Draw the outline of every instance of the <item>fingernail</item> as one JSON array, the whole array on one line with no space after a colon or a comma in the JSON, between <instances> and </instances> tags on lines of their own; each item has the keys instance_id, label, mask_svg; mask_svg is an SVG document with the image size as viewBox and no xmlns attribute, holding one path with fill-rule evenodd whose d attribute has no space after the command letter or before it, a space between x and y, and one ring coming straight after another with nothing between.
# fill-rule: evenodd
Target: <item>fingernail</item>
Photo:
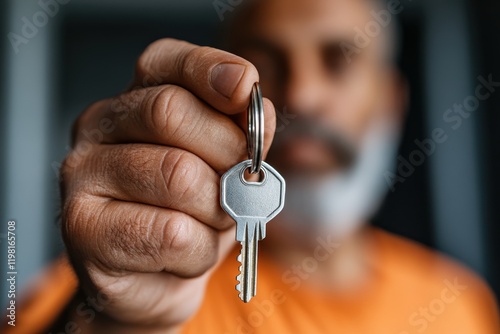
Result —
<instances>
[{"instance_id":1,"label":"fingernail","mask_svg":"<svg viewBox=\"0 0 500 334\"><path fill-rule=\"evenodd\" d=\"M211 78L211 84L214 89L225 97L230 98L234 92L242 77L245 70L245 65L226 63L217 65L212 71Z\"/></svg>"}]
</instances>

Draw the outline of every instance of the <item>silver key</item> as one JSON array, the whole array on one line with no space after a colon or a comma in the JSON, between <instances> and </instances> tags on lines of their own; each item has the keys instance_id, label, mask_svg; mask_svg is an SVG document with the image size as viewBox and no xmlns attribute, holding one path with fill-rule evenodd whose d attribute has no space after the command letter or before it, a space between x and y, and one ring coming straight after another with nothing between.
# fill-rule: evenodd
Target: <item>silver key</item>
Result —
<instances>
[{"instance_id":1,"label":"silver key","mask_svg":"<svg viewBox=\"0 0 500 334\"><path fill-rule=\"evenodd\" d=\"M285 198L285 180L273 167L262 161L262 180L258 182L250 182L245 180L245 171L251 167L253 160L246 160L236 165L223 175L221 179L221 206L236 222L236 240L241 243L241 252L237 259L241 264L240 273L237 277L238 283L235 289L240 292L239 296L244 302L248 302L256 295L258 242L266 237L266 224L278 214L283 209Z\"/></svg>"}]
</instances>

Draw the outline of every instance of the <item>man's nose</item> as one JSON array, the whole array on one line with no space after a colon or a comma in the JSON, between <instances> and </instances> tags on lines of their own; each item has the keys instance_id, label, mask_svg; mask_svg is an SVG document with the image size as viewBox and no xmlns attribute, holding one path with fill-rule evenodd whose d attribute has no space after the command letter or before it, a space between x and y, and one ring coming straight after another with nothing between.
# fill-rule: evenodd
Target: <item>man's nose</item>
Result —
<instances>
[{"instance_id":1,"label":"man's nose","mask_svg":"<svg viewBox=\"0 0 500 334\"><path fill-rule=\"evenodd\" d=\"M285 102L287 109L297 114L302 114L312 116L311 114L319 112L325 108L325 95L327 88L327 84L325 81L325 74L318 61L311 57L295 57L290 63L288 80L286 84L285 95Z\"/></svg>"}]
</instances>

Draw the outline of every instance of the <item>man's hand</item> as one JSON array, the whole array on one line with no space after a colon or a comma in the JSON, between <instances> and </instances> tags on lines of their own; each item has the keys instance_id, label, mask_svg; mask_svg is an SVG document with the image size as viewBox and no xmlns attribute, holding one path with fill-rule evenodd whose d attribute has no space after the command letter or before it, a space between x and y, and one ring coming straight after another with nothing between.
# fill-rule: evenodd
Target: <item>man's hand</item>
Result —
<instances>
[{"instance_id":1,"label":"man's hand","mask_svg":"<svg viewBox=\"0 0 500 334\"><path fill-rule=\"evenodd\" d=\"M246 139L240 114L246 110L253 85L258 79L258 73L252 64L232 54L207 47L200 47L184 42L168 39L155 42L139 57L132 89L117 97L95 103L84 112L76 122L73 135L74 147L62 167L62 232L69 255L79 276L83 291L90 297L104 293L109 301L93 326L97 328L149 328L153 330L175 328L195 313L201 302L210 271L234 244L233 222L219 206L219 181L222 173L247 157ZM265 154L271 143L275 126L275 113L271 103L265 99Z\"/></svg>"}]
</instances>

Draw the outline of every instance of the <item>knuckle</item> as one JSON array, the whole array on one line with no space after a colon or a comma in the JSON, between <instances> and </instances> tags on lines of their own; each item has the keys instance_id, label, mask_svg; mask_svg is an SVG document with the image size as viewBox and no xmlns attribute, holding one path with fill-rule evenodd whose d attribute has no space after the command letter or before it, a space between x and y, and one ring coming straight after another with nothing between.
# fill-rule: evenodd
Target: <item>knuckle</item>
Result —
<instances>
[{"instance_id":1,"label":"knuckle","mask_svg":"<svg viewBox=\"0 0 500 334\"><path fill-rule=\"evenodd\" d=\"M162 251L172 255L175 259L171 260L182 261L185 265L185 271L187 276L199 276L215 265L217 261L217 249L218 245L216 233L208 229L194 233L191 222L187 221L186 216L179 214L177 215L172 215L169 220L165 223L163 232L164 243ZM183 258L179 258L179 254L183 254Z\"/></svg>"},{"instance_id":2,"label":"knuckle","mask_svg":"<svg viewBox=\"0 0 500 334\"><path fill-rule=\"evenodd\" d=\"M190 124L188 120L186 120L187 113L182 111L188 109L191 100L185 90L177 86L167 86L160 89L153 98L150 110L146 118L147 128L157 135L162 137L167 136L167 138L176 138L180 128L186 124Z\"/></svg>"},{"instance_id":3,"label":"knuckle","mask_svg":"<svg viewBox=\"0 0 500 334\"><path fill-rule=\"evenodd\" d=\"M171 38L163 38L155 41L149 44L137 60L136 65L136 74L141 77L143 77L152 74L148 72L153 68L152 64L154 64L162 56L163 52L167 52L174 49L189 45L189 43Z\"/></svg>"},{"instance_id":4,"label":"knuckle","mask_svg":"<svg viewBox=\"0 0 500 334\"><path fill-rule=\"evenodd\" d=\"M200 172L197 163L192 155L185 151L180 151L176 150L167 152L164 157L161 165L164 184L169 198L168 199L171 204L188 201L193 198L194 192L194 187L200 182Z\"/></svg>"},{"instance_id":5,"label":"knuckle","mask_svg":"<svg viewBox=\"0 0 500 334\"><path fill-rule=\"evenodd\" d=\"M95 114L101 110L103 106L108 101L104 100L100 100L92 103L80 114L73 124L71 132L71 138L73 146L74 146L78 139L79 135L84 129L90 125L94 114Z\"/></svg>"},{"instance_id":6,"label":"knuckle","mask_svg":"<svg viewBox=\"0 0 500 334\"><path fill-rule=\"evenodd\" d=\"M197 47L190 48L184 53L179 55L177 59L177 64L176 68L181 72L178 73L179 77L191 77L196 78L200 68L207 68L207 69L211 67L209 63L211 58L210 55L216 52L214 48L203 46L195 46Z\"/></svg>"},{"instance_id":7,"label":"knuckle","mask_svg":"<svg viewBox=\"0 0 500 334\"><path fill-rule=\"evenodd\" d=\"M165 223L163 226L163 231L162 235L163 239L162 248L161 246L162 251L177 253L178 252L183 252L191 246L192 242L192 236L189 230L189 224L183 216L179 214L173 214Z\"/></svg>"},{"instance_id":8,"label":"knuckle","mask_svg":"<svg viewBox=\"0 0 500 334\"><path fill-rule=\"evenodd\" d=\"M245 66L249 70L253 72L258 73L254 65L248 61L231 53L211 47L205 46L196 46L191 48L187 48L185 53L184 53L179 56L176 68L180 70L179 77L189 77L195 79L203 79L215 65L225 62L237 62ZM200 71L200 69L205 69L206 72Z\"/></svg>"},{"instance_id":9,"label":"knuckle","mask_svg":"<svg viewBox=\"0 0 500 334\"><path fill-rule=\"evenodd\" d=\"M59 169L59 181L61 190L67 191L71 188L85 188L89 185L84 180L88 180L92 167L92 163L97 157L95 151L99 149L94 145L87 141L84 140L77 143L66 156L62 162Z\"/></svg>"},{"instance_id":10,"label":"knuckle","mask_svg":"<svg viewBox=\"0 0 500 334\"><path fill-rule=\"evenodd\" d=\"M72 195L63 200L61 211L61 233L66 246L70 250L75 250L77 241L85 240L85 236L81 228L81 224L79 222L85 219L83 216L86 211L86 201L82 199L84 196Z\"/></svg>"},{"instance_id":11,"label":"knuckle","mask_svg":"<svg viewBox=\"0 0 500 334\"><path fill-rule=\"evenodd\" d=\"M61 199L64 200L72 193L78 190L83 190L85 187L87 177L84 173L88 173L87 168L84 167L86 160L90 154L88 150L84 151L80 150L80 145L79 145L70 151L61 163L58 176Z\"/></svg>"}]
</instances>

